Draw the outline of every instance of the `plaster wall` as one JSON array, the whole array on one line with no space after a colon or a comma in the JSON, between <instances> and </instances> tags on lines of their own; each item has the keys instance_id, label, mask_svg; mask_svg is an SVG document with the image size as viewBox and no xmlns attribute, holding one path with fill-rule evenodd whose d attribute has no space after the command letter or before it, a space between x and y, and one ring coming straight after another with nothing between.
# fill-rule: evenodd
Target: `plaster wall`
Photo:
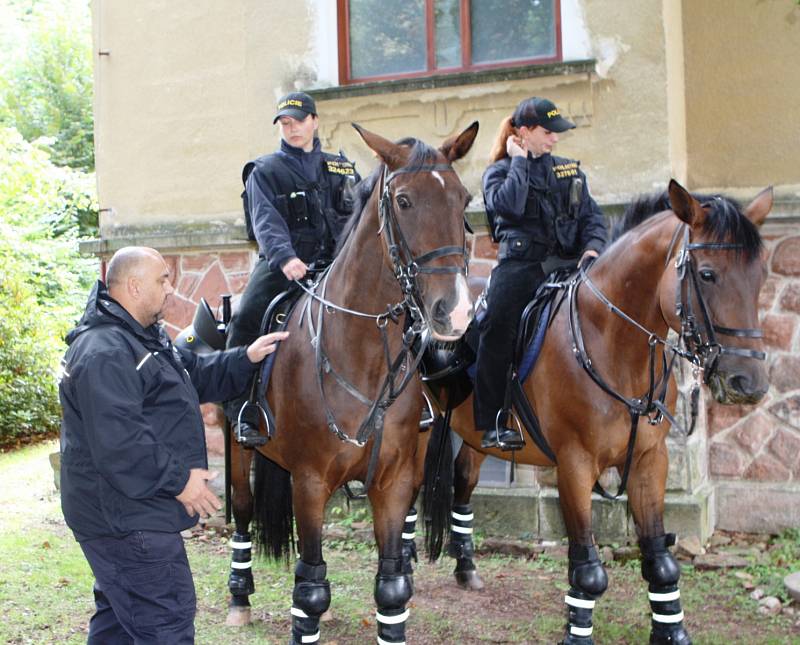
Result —
<instances>
[{"instance_id":1,"label":"plaster wall","mask_svg":"<svg viewBox=\"0 0 800 645\"><path fill-rule=\"evenodd\" d=\"M711 187L733 188L800 183L800 121L797 109L800 99L800 6L788 0L705 0L683 2L683 27L685 42L685 59L689 184L692 188Z\"/></svg>"},{"instance_id":2,"label":"plaster wall","mask_svg":"<svg viewBox=\"0 0 800 645\"><path fill-rule=\"evenodd\" d=\"M93 0L96 93L95 100L98 192L101 208L101 230L103 237L113 237L117 228L157 224L169 221L233 219L240 216L240 170L245 160L263 149L263 140L272 124L264 118L270 113L290 60L304 60L309 47L311 15L303 9L281 13L280 28L273 17L282 9L278 0L239 0L223 3L212 0L194 0L118 2Z\"/></svg>"}]
</instances>

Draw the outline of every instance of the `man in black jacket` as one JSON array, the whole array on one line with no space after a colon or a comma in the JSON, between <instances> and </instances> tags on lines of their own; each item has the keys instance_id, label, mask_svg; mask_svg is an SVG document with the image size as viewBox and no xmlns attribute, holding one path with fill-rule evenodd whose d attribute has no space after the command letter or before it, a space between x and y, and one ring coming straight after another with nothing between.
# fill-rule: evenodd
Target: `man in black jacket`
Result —
<instances>
[{"instance_id":1,"label":"man in black jacket","mask_svg":"<svg viewBox=\"0 0 800 645\"><path fill-rule=\"evenodd\" d=\"M330 260L343 225L352 210L352 186L360 179L352 163L343 156L323 152L317 134L319 120L314 100L307 93L295 92L280 98L273 122L279 124L281 139L280 150L255 160L245 186L248 209L252 219L252 227L259 249L259 257L229 329L228 348L249 343L258 336L263 316L271 300L290 287L292 281L303 279L311 263ZM255 410L250 406L246 406L238 423L244 398L226 403L225 412L236 431L237 438L246 447L251 448L267 441L258 434L258 417L246 414Z\"/></svg>"},{"instance_id":2,"label":"man in black jacket","mask_svg":"<svg viewBox=\"0 0 800 645\"><path fill-rule=\"evenodd\" d=\"M275 349L275 342L286 337L285 333L260 337L249 346L203 356L178 351L158 323L172 289L168 267L158 252L149 248L129 247L116 252L108 267L106 285L99 281L92 290L82 320L67 336L68 345L59 390L63 413L61 433L61 493L63 513L94 573L96 612L90 622L88 643L194 643L195 590L180 532L222 507L206 483L217 475L208 470L201 402L222 400L242 393L260 361Z\"/></svg>"}]
</instances>

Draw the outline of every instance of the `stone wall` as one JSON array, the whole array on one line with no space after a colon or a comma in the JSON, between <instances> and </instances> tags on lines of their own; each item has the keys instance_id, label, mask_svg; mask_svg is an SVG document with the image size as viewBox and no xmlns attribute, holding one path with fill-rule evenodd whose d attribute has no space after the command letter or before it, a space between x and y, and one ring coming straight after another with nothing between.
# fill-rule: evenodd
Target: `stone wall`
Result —
<instances>
[{"instance_id":1,"label":"stone wall","mask_svg":"<svg viewBox=\"0 0 800 645\"><path fill-rule=\"evenodd\" d=\"M800 524L800 354L800 334L800 239L796 225L768 224L763 232L768 256L769 275L761 293L760 304L766 346L770 389L764 400L756 407L708 405L710 475L715 482L718 493L718 526L727 529L775 530ZM774 215L781 216L781 204Z\"/></svg>"}]
</instances>

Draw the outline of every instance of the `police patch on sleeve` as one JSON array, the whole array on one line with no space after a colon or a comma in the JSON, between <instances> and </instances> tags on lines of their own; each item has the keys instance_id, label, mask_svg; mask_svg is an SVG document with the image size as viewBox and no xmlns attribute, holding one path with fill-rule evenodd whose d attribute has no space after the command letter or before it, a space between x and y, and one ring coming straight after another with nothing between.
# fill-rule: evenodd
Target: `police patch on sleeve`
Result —
<instances>
[{"instance_id":1,"label":"police patch on sleeve","mask_svg":"<svg viewBox=\"0 0 800 645\"><path fill-rule=\"evenodd\" d=\"M331 160L325 159L327 172L334 174L351 176L355 174L355 172L353 163L343 159Z\"/></svg>"}]
</instances>

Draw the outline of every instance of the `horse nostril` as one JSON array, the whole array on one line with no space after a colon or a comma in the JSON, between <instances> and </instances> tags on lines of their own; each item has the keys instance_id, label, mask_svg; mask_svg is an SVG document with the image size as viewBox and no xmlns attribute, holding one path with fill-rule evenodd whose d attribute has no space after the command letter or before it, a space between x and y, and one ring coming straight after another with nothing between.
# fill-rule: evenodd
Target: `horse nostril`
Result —
<instances>
[{"instance_id":1,"label":"horse nostril","mask_svg":"<svg viewBox=\"0 0 800 645\"><path fill-rule=\"evenodd\" d=\"M729 388L746 395L752 394L752 389L750 380L746 375L740 374L729 377L728 382Z\"/></svg>"},{"instance_id":2,"label":"horse nostril","mask_svg":"<svg viewBox=\"0 0 800 645\"><path fill-rule=\"evenodd\" d=\"M446 300L443 298L436 301L433 306L432 313L433 319L439 321L443 321L447 320L448 316L448 311L446 303Z\"/></svg>"}]
</instances>

